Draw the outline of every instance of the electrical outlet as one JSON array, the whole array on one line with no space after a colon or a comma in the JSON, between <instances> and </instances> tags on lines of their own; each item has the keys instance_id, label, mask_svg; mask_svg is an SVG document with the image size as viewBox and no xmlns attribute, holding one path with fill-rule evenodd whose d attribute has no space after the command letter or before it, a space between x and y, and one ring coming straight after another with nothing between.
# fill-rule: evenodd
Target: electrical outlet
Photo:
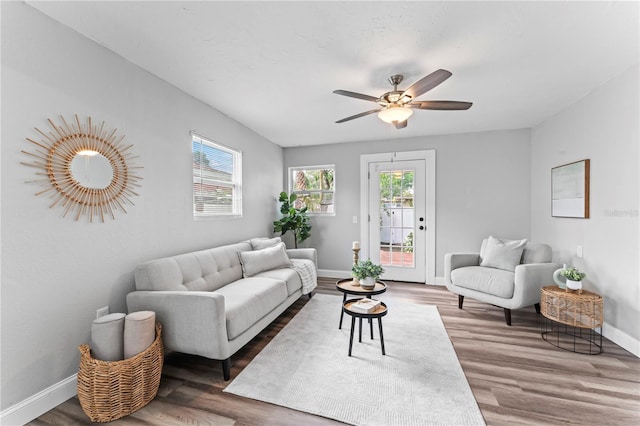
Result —
<instances>
[{"instance_id":1,"label":"electrical outlet","mask_svg":"<svg viewBox=\"0 0 640 426\"><path fill-rule=\"evenodd\" d=\"M96 310L96 319L109 314L109 306L105 306Z\"/></svg>"},{"instance_id":2,"label":"electrical outlet","mask_svg":"<svg viewBox=\"0 0 640 426\"><path fill-rule=\"evenodd\" d=\"M578 258L583 258L583 248L580 244L579 246L578 244L576 253Z\"/></svg>"},{"instance_id":3,"label":"electrical outlet","mask_svg":"<svg viewBox=\"0 0 640 426\"><path fill-rule=\"evenodd\" d=\"M358 216L353 216L352 221L355 224L359 223L358 222Z\"/></svg>"}]
</instances>

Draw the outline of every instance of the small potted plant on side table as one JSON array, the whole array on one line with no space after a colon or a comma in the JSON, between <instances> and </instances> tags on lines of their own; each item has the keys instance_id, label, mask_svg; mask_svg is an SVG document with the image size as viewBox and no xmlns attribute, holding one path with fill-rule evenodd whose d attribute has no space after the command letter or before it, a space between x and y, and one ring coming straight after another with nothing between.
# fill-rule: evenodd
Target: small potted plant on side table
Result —
<instances>
[{"instance_id":1,"label":"small potted plant on side table","mask_svg":"<svg viewBox=\"0 0 640 426\"><path fill-rule=\"evenodd\" d=\"M564 269L559 273L566 278L566 288L572 290L578 290L581 294L582 286L582 279L586 278L586 273L585 273L574 267L569 267L571 268Z\"/></svg>"},{"instance_id":2,"label":"small potted plant on side table","mask_svg":"<svg viewBox=\"0 0 640 426\"><path fill-rule=\"evenodd\" d=\"M369 259L368 259L353 265L352 270L352 275L358 279L361 287L366 290L370 290L374 288L376 281L384 271L383 267L375 264Z\"/></svg>"}]
</instances>

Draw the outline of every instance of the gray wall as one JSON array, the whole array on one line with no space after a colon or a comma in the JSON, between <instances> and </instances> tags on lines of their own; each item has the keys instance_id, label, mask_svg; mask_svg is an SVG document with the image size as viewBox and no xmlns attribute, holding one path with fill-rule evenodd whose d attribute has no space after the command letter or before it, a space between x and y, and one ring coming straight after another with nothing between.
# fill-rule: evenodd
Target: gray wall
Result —
<instances>
[{"instance_id":1,"label":"gray wall","mask_svg":"<svg viewBox=\"0 0 640 426\"><path fill-rule=\"evenodd\" d=\"M637 64L621 75L607 83L561 113L532 129L532 237L553 244L555 261L575 265L586 271L585 288L604 295L605 335L640 356L640 338L639 231L639 148L640 110L638 77L640 71ZM556 166L587 158L591 159L590 204L591 217L586 219L551 218L551 168ZM576 257L578 244L583 246L583 259Z\"/></svg>"},{"instance_id":2,"label":"gray wall","mask_svg":"<svg viewBox=\"0 0 640 426\"><path fill-rule=\"evenodd\" d=\"M336 172L335 216L315 216L312 220L312 237L304 244L318 248L319 269L346 271L350 269L352 260L351 241L360 239L360 224L352 224L352 217L360 214L360 154L436 149L436 277L443 277L444 254L448 252L478 252L482 239L490 235L507 238L528 238L530 230L530 167L530 130L499 131L342 144L289 148L284 149L284 167L335 164ZM285 178L284 187L288 186Z\"/></svg>"},{"instance_id":3,"label":"gray wall","mask_svg":"<svg viewBox=\"0 0 640 426\"><path fill-rule=\"evenodd\" d=\"M270 235L277 211L276 194L280 191L283 174L282 149L218 112L22 3L2 1L2 106L1 187L2 193L1 228L2 235L1 304L1 366L2 410L76 373L79 359L78 345L88 342L90 325L97 308L110 304L112 312L125 311L125 294L133 289L133 270L136 264L148 259L222 244L260 235ZM75 112L82 117L89 115L124 134L141 158L143 181L133 207L102 224L62 218L62 209L49 207L50 198L33 196L39 187L25 182L34 178L34 169L19 164L28 159L20 151L32 148L24 139L38 137L33 128L48 129L47 118L72 117ZM189 132L193 129L219 142L244 151L244 218L193 222L191 202L191 157Z\"/></svg>"}]
</instances>

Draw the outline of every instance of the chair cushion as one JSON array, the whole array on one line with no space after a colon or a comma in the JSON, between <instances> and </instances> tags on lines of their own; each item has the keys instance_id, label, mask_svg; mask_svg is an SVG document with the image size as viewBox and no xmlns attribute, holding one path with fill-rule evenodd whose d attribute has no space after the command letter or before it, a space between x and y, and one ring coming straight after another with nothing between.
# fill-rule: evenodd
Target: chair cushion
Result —
<instances>
[{"instance_id":1,"label":"chair cushion","mask_svg":"<svg viewBox=\"0 0 640 426\"><path fill-rule=\"evenodd\" d=\"M259 250L247 251L242 251L238 252L243 271L244 278L254 276L262 272L290 266L290 261L286 252L285 243L279 243L275 246Z\"/></svg>"},{"instance_id":2,"label":"chair cushion","mask_svg":"<svg viewBox=\"0 0 640 426\"><path fill-rule=\"evenodd\" d=\"M287 299L288 295L286 285L284 281L261 277L244 278L214 291L225 296L226 327L229 340L236 338Z\"/></svg>"},{"instance_id":3,"label":"chair cushion","mask_svg":"<svg viewBox=\"0 0 640 426\"><path fill-rule=\"evenodd\" d=\"M515 272L513 272L494 268L490 268L478 266L471 266L454 269L451 273L451 281L457 286L481 292L503 298L508 299L513 297Z\"/></svg>"},{"instance_id":4,"label":"chair cushion","mask_svg":"<svg viewBox=\"0 0 640 426\"><path fill-rule=\"evenodd\" d=\"M521 262L522 264L539 263L550 263L552 260L552 250L550 246L546 244L540 243L534 243L528 242L525 246L523 253Z\"/></svg>"},{"instance_id":5,"label":"chair cushion","mask_svg":"<svg viewBox=\"0 0 640 426\"><path fill-rule=\"evenodd\" d=\"M480 265L481 266L501 269L509 271L514 271L516 266L520 264L525 244L526 246L527 241L526 239L513 241L503 240L490 236L489 236Z\"/></svg>"}]
</instances>

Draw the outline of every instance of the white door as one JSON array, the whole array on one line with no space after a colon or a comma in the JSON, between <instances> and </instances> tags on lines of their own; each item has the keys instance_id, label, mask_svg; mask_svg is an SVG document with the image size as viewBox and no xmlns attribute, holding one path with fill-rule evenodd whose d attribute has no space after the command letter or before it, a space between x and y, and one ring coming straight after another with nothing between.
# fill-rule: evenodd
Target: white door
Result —
<instances>
[{"instance_id":1,"label":"white door","mask_svg":"<svg viewBox=\"0 0 640 426\"><path fill-rule=\"evenodd\" d=\"M425 160L410 160L406 161L380 162L369 162L369 187L369 241L368 252L372 262L381 264L385 270L382 278L388 280L426 282L426 242L427 238Z\"/></svg>"}]
</instances>

